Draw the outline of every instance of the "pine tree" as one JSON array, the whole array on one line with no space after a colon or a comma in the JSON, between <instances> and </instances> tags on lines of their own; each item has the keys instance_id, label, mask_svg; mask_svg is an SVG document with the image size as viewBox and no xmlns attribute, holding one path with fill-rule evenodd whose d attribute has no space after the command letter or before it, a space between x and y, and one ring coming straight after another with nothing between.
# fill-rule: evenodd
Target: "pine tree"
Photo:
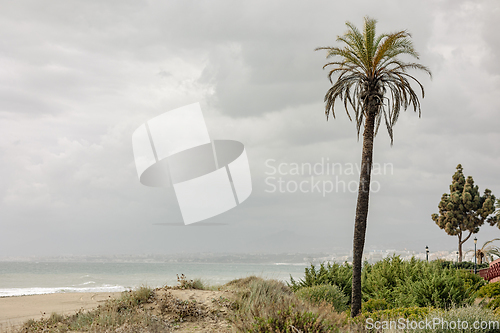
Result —
<instances>
[{"instance_id":1,"label":"pine tree","mask_svg":"<svg viewBox=\"0 0 500 333\"><path fill-rule=\"evenodd\" d=\"M498 199L496 203L496 207L497 209L495 218L490 219L490 221L489 222L491 226L495 226L496 225L500 230L500 199Z\"/></svg>"},{"instance_id":2,"label":"pine tree","mask_svg":"<svg viewBox=\"0 0 500 333\"><path fill-rule=\"evenodd\" d=\"M470 176L465 179L462 166L459 164L455 173L452 178L452 183L450 186L450 194L446 193L442 196L441 200L438 206L439 210L439 214L432 214L432 218L437 225L449 235L454 236L458 236L458 243L459 261L462 262L462 245L469 239L471 235L478 232L480 227L486 222L490 223L496 217L490 216L495 210L495 197L489 189L485 189L483 197L480 194L478 186L474 186L474 179Z\"/></svg>"}]
</instances>

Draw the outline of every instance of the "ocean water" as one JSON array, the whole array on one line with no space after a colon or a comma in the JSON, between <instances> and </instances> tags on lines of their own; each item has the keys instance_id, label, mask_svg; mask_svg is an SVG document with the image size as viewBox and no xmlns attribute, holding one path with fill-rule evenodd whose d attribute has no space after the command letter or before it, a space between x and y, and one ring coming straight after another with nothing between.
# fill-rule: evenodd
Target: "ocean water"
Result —
<instances>
[{"instance_id":1,"label":"ocean water","mask_svg":"<svg viewBox=\"0 0 500 333\"><path fill-rule=\"evenodd\" d=\"M306 264L246 264L220 263L110 263L46 262L0 262L0 297L67 292L118 292L139 287L143 285L154 288L169 285L177 285L177 279L176 274L183 274L189 279L201 278L206 284L213 285L223 284L233 279L253 275L285 281L290 281L290 275L297 279L303 277Z\"/></svg>"}]
</instances>

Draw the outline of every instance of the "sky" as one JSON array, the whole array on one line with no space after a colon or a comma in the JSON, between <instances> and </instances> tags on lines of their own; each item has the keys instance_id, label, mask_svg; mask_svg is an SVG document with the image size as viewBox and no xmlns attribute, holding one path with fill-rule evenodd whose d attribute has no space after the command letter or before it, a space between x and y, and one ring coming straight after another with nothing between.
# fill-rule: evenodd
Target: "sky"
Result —
<instances>
[{"instance_id":1,"label":"sky","mask_svg":"<svg viewBox=\"0 0 500 333\"><path fill-rule=\"evenodd\" d=\"M112 1L56 1L46 2L21 0L1 3L0 26L0 257L221 252L338 252L351 250L359 164L362 145L342 106L337 106L335 119L325 120L323 98L330 85L324 67L326 52L313 50L320 46L337 46L336 37L346 32L346 20L361 28L365 15L378 20L377 33L409 30L421 62L431 69L432 80L422 72L412 72L425 87L421 118L412 110L402 112L395 127L393 147L383 126L375 139L373 180L365 250L388 249L424 251L456 250L457 238L448 235L432 221L442 194L447 192L457 164L462 164L465 175L472 175L481 192L487 187L500 198L500 123L499 112L500 74L499 3L495 1L296 1ZM145 122L168 111L199 101L211 139L231 139L245 144L254 188L250 197L236 208L197 224L184 226L174 189L143 186L138 180L132 148L132 133ZM498 227L483 226L477 236L479 245L500 235ZM314 164L336 166L335 174L307 172ZM327 193L306 186L312 182L336 187ZM304 181L304 192L294 187ZM471 239L464 248L474 246Z\"/></svg>"}]
</instances>

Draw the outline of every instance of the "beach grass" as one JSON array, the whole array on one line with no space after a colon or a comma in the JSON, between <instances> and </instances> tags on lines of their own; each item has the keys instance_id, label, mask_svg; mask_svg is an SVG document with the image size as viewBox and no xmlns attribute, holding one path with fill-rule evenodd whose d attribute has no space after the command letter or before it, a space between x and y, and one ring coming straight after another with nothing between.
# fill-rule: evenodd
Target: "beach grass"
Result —
<instances>
[{"instance_id":1,"label":"beach grass","mask_svg":"<svg viewBox=\"0 0 500 333\"><path fill-rule=\"evenodd\" d=\"M180 274L177 286L166 286L154 289L145 286L122 293L121 297L107 300L95 309L88 311L81 310L71 315L52 314L48 317L37 320L28 320L17 332L21 333L44 332L120 332L124 333L133 332L141 333L152 332L218 332L222 333L237 332L257 333L272 332L302 333L345 332L408 332L404 329L374 329L367 326L368 321L395 322L401 318L414 321L431 320L439 317L446 321L491 322L500 320L498 309L491 309L479 304L473 305L453 306L449 308L415 307L390 307L379 299L365 303L363 313L355 318L349 318L348 299L338 287L324 284L310 287L295 288L280 281L253 276L237 279L220 286L211 286L204 283L199 279L191 280ZM456 332L452 329L412 329L411 332ZM486 332L500 332L499 328L482 330ZM473 332L472 326L462 332ZM494 287L484 287L485 292Z\"/></svg>"},{"instance_id":2,"label":"beach grass","mask_svg":"<svg viewBox=\"0 0 500 333\"><path fill-rule=\"evenodd\" d=\"M277 280L267 280L255 276L234 280L222 286L207 286L199 280L189 280L181 274L178 280L178 286L152 289L145 286L122 293L121 297L108 300L93 310L87 311L81 310L71 315L52 314L47 318L27 321L18 331L19 333L44 332L170 332L205 332L208 324L216 332L335 332L347 325L347 315L337 313L330 304L315 304L300 300L287 285ZM199 299L180 297L191 295L196 292ZM200 300L205 294L210 296L205 297L210 302L204 302Z\"/></svg>"}]
</instances>

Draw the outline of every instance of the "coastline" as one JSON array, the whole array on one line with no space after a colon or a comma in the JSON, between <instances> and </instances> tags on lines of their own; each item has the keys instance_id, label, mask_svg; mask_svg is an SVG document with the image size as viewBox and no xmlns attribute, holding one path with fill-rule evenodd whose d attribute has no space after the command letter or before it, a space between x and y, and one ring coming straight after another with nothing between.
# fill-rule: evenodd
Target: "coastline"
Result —
<instances>
[{"instance_id":1,"label":"coastline","mask_svg":"<svg viewBox=\"0 0 500 333\"><path fill-rule=\"evenodd\" d=\"M0 298L0 332L7 332L21 325L29 319L37 320L43 317L47 318L54 312L61 314L72 314L81 309L88 310L95 309L100 304L109 299L119 297L121 292L74 292L70 293L57 293L33 295L9 296Z\"/></svg>"}]
</instances>

